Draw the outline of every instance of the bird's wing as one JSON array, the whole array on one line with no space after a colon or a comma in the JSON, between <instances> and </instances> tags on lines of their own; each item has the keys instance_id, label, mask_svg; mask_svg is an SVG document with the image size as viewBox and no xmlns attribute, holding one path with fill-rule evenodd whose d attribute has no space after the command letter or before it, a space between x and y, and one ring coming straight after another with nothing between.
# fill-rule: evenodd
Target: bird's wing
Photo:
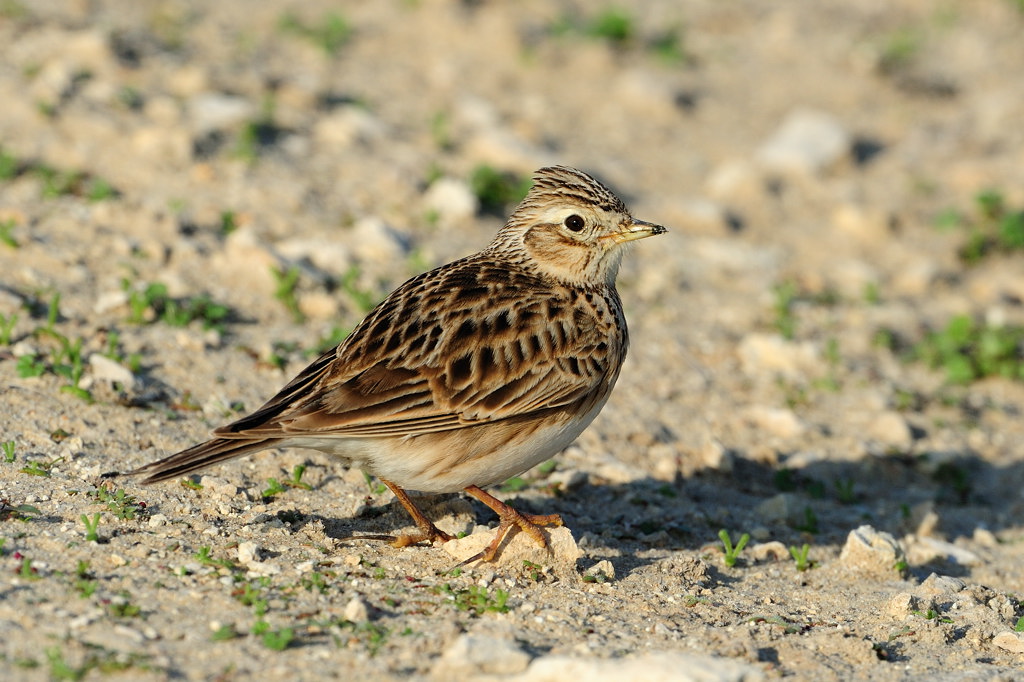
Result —
<instances>
[{"instance_id":1,"label":"bird's wing","mask_svg":"<svg viewBox=\"0 0 1024 682\"><path fill-rule=\"evenodd\" d=\"M449 430L578 403L612 379L619 364L613 354L624 351L624 338L617 337L618 327L601 325L585 305L567 292L550 291L529 275L475 261L471 257L409 280L372 311L341 345L319 357L258 411L214 432L221 438L280 438L306 434L327 437L374 437L401 436Z\"/></svg>"}]
</instances>

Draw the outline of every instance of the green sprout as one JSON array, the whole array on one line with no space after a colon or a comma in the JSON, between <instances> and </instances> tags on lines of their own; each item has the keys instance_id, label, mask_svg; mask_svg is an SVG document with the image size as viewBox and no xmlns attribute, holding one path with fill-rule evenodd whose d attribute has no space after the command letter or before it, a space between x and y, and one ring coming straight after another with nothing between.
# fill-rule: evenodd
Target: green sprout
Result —
<instances>
[{"instance_id":1,"label":"green sprout","mask_svg":"<svg viewBox=\"0 0 1024 682\"><path fill-rule=\"evenodd\" d=\"M750 539L749 533L743 533L740 537L737 543L733 545L729 534L725 529L721 529L718 535L724 547L724 552L723 561L727 567L734 567L743 549Z\"/></svg>"}]
</instances>

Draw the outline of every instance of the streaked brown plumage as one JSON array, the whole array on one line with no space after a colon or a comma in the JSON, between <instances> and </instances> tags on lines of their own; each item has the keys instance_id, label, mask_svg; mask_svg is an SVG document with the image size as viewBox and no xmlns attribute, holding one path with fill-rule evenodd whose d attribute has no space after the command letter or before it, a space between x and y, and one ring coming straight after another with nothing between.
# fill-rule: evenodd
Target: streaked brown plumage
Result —
<instances>
[{"instance_id":1,"label":"streaked brown plumage","mask_svg":"<svg viewBox=\"0 0 1024 682\"><path fill-rule=\"evenodd\" d=\"M332 454L381 478L411 514L421 532L396 539L395 545L450 539L415 508L403 489L437 492L466 491L496 511L501 519L500 531L482 557L492 559L506 531L518 526L544 544L538 525L560 525L557 515L537 516L520 513L480 489L523 472L565 448L592 421L607 400L625 356L629 337L615 282L625 243L664 232L665 228L633 219L621 201L595 179L577 170L561 166L539 169L532 188L487 249L408 280L374 309L339 346L322 355L254 413L214 431L214 438L131 472L145 475L144 484L173 479L225 460L272 447L308 447Z\"/></svg>"}]
</instances>

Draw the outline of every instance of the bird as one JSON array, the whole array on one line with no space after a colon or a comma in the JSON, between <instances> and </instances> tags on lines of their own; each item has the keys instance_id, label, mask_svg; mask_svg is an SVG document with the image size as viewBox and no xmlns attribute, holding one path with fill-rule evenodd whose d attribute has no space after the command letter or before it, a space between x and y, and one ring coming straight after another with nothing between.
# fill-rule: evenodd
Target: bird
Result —
<instances>
[{"instance_id":1,"label":"bird","mask_svg":"<svg viewBox=\"0 0 1024 682\"><path fill-rule=\"evenodd\" d=\"M663 226L635 219L620 198L591 175L563 165L536 170L531 187L487 248L409 279L378 304L341 343L317 358L256 411L213 431L211 439L129 472L148 484L175 479L224 461L270 448L302 447L324 452L379 478L413 519L418 532L386 537L395 547L451 541L452 536L435 526L415 505L407 490L437 494L464 491L498 514L498 530L490 544L474 558L493 562L505 537L518 530L530 535L541 547L549 547L541 527L563 525L560 515L522 513L483 489L529 470L567 447L598 416L618 378L628 347L628 329L615 283L623 255L630 242L667 232Z\"/></svg>"}]
</instances>

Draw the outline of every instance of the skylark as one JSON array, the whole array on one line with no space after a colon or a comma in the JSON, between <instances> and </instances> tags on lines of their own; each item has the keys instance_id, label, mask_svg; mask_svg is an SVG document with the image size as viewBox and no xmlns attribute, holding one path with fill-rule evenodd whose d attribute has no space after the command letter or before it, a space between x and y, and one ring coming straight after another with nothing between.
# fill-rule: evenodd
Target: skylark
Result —
<instances>
[{"instance_id":1,"label":"skylark","mask_svg":"<svg viewBox=\"0 0 1024 682\"><path fill-rule=\"evenodd\" d=\"M331 454L382 479L413 518L420 532L393 538L395 546L451 540L416 508L405 489L436 493L464 491L494 510L500 518L498 534L478 558L493 560L504 537L517 527L547 546L539 526L562 525L559 515L535 515L517 511L481 489L524 472L565 448L590 424L605 404L620 372L628 344L627 327L615 282L626 243L666 232L664 227L634 219L620 199L591 176L572 168L557 166L537 170L534 185L486 249L408 280L377 306L340 345L319 357L256 412L215 430L211 439L129 473L146 475L145 484L176 478L228 459L270 448L305 447Z\"/></svg>"}]
</instances>

